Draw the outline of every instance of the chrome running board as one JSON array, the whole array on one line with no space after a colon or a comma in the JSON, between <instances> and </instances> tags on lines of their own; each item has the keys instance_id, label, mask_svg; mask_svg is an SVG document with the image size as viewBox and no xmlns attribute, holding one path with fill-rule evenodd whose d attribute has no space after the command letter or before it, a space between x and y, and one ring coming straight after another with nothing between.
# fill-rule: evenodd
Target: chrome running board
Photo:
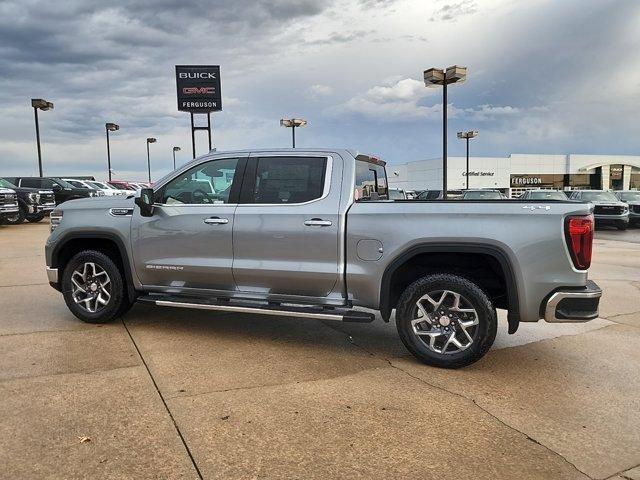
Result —
<instances>
[{"instance_id":1,"label":"chrome running board","mask_svg":"<svg viewBox=\"0 0 640 480\"><path fill-rule=\"evenodd\" d=\"M264 304L256 304L244 305L239 302L234 304L227 300L215 302L197 299L180 299L173 296L163 300L162 296L148 295L138 298L140 302L151 303L160 306L230 312L279 316L313 318L319 320L325 320L364 323L371 323L375 318L375 314L367 312L341 309L331 309L316 307L274 305Z\"/></svg>"}]
</instances>

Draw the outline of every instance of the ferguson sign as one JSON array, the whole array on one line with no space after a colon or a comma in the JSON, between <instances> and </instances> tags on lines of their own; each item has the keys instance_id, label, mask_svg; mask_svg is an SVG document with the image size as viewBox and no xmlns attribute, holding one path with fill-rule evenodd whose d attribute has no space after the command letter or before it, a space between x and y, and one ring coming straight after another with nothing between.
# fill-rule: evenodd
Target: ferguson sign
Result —
<instances>
[{"instance_id":1,"label":"ferguson sign","mask_svg":"<svg viewBox=\"0 0 640 480\"><path fill-rule=\"evenodd\" d=\"M182 66L176 65L176 82L177 90L178 110L196 113L204 113L222 110L220 80L220 66Z\"/></svg>"}]
</instances>

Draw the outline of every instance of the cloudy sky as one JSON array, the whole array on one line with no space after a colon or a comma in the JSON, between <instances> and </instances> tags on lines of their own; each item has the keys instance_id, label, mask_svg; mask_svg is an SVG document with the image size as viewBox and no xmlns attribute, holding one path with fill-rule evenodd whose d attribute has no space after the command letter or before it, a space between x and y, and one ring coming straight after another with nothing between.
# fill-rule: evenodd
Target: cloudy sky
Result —
<instances>
[{"instance_id":1,"label":"cloudy sky","mask_svg":"<svg viewBox=\"0 0 640 480\"><path fill-rule=\"evenodd\" d=\"M160 178L172 165L171 146L182 146L179 162L191 158L189 115L176 110L174 65L179 64L220 64L224 111L213 115L214 143L218 150L289 146L290 132L278 126L281 116L306 117L310 124L296 136L299 146L345 146L380 155L392 163L439 156L441 149L441 91L424 88L421 71L432 66L467 65L468 82L450 88L450 155L463 154L463 143L454 137L458 129L478 129L481 135L473 142L473 154L490 156L514 153L640 153L640 2L633 0L203 0L63 0L58 1L4 0L0 2L0 175L26 175L38 172L31 97L43 97L55 103L54 111L40 113L45 175L90 174L106 177L105 121L118 123L122 129L112 136L112 161L117 177L143 179L146 175L146 137L155 136L159 141L151 146L153 178ZM205 153L205 133L198 140L199 153Z\"/></svg>"}]
</instances>

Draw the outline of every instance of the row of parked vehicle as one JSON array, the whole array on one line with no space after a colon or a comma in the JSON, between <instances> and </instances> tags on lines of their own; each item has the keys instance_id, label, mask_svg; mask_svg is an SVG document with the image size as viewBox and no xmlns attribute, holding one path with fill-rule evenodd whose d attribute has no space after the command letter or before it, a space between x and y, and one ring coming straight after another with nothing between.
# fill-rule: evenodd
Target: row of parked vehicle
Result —
<instances>
[{"instance_id":1,"label":"row of parked vehicle","mask_svg":"<svg viewBox=\"0 0 640 480\"><path fill-rule=\"evenodd\" d=\"M0 177L0 223L15 225L25 221L32 222L39 222L55 208L55 206L68 200L82 198L112 196L125 196L133 193L137 190L149 186L149 184L140 182L114 181L104 182L91 179L84 179L53 177Z\"/></svg>"},{"instance_id":2,"label":"row of parked vehicle","mask_svg":"<svg viewBox=\"0 0 640 480\"><path fill-rule=\"evenodd\" d=\"M574 200L594 204L594 215L597 225L602 226L606 225L613 226L621 230L626 230L629 226L640 225L640 191L635 190L623 191L589 190L575 190L567 192L559 190L540 189L526 191L517 199L524 200ZM493 189L472 189L460 191L448 191L448 198L467 200L501 200L507 198L501 191ZM437 200L442 198L442 190L431 190L408 192L401 189L389 188L389 199Z\"/></svg>"}]
</instances>

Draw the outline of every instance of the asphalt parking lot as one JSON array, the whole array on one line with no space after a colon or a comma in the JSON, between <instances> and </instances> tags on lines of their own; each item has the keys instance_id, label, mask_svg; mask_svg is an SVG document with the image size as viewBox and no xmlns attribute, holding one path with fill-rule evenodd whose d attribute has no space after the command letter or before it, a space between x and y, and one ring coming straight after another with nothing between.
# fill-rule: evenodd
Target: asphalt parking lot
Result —
<instances>
[{"instance_id":1,"label":"asphalt parking lot","mask_svg":"<svg viewBox=\"0 0 640 480\"><path fill-rule=\"evenodd\" d=\"M604 288L600 319L580 325L523 324L516 335L507 335L504 319L494 348L478 364L453 372L420 365L400 344L393 324L336 324L314 320L214 313L137 305L120 321L101 326L83 324L69 313L60 295L48 286L44 269L43 244L50 226L47 221L0 229L0 478L324 478L451 478L640 479L640 230L598 232L590 276Z\"/></svg>"}]
</instances>

